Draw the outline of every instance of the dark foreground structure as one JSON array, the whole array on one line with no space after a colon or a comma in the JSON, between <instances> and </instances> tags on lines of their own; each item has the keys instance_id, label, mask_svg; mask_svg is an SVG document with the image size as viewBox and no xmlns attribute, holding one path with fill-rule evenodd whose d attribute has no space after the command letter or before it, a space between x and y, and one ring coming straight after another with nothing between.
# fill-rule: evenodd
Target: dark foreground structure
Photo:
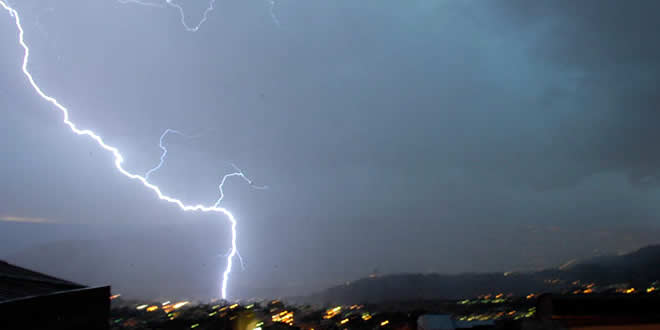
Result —
<instances>
[{"instance_id":1,"label":"dark foreground structure","mask_svg":"<svg viewBox=\"0 0 660 330\"><path fill-rule=\"evenodd\" d=\"M586 329L593 330L604 329L611 330L618 329L641 330L660 329L660 295L582 295L578 296L546 294L539 297L537 304L537 312L538 322L535 327L529 327L529 329Z\"/></svg>"},{"instance_id":2,"label":"dark foreground structure","mask_svg":"<svg viewBox=\"0 0 660 330\"><path fill-rule=\"evenodd\" d=\"M0 329L108 329L108 321L110 305L110 286L89 288L82 285L60 279L26 269L0 261Z\"/></svg>"}]
</instances>

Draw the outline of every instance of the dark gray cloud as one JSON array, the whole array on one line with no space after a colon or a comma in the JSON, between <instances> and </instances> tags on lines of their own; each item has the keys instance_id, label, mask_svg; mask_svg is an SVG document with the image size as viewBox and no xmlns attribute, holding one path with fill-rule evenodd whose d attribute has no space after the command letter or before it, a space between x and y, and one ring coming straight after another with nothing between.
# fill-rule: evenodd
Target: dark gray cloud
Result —
<instances>
[{"instance_id":1,"label":"dark gray cloud","mask_svg":"<svg viewBox=\"0 0 660 330\"><path fill-rule=\"evenodd\" d=\"M495 2L375 1L278 2L276 9L281 27L271 22L267 4L259 1L220 2L199 33L188 33L182 29L176 11L120 4L112 1L22 2L27 40L33 48L32 69L41 86L72 109L72 118L82 127L93 128L124 153L127 167L143 174L159 160L158 138L166 127L201 135L191 140L171 138L168 164L152 178L166 190L188 201L215 201L219 178L234 161L258 183L272 187L260 192L234 181L228 185L226 205L240 218L240 250L250 266L234 284L243 290L256 287L314 287L360 277L377 266L382 272L422 271L458 272L550 266L597 250L615 252L651 243L659 208L655 177L660 160L655 149L658 65L653 1L518 1ZM150 225L185 223L204 232L197 224L225 220L187 214L155 200L148 192L114 172L109 155L64 129L58 113L36 98L19 71L21 54L11 20L0 17L0 74L0 104L6 119L0 122L0 176L2 187L0 217L41 218L63 223L85 224L77 229L53 231L4 247L9 255L31 243L90 237L102 240L94 226L104 224L120 237L124 226L131 237ZM628 238L594 239L581 245L578 239L588 233L610 233L626 232ZM219 232L217 240L202 250L227 244L225 232ZM532 236L529 228L562 228ZM181 240L206 238L182 231ZM554 248L563 240L571 243L559 252ZM193 20L203 7L188 9Z\"/></svg>"},{"instance_id":2,"label":"dark gray cloud","mask_svg":"<svg viewBox=\"0 0 660 330\"><path fill-rule=\"evenodd\" d=\"M656 1L639 1L627 4L617 1L552 1L536 2L515 1L494 5L498 13L503 13L502 22L508 23L508 28L534 31L535 39L529 46L530 54L546 65L559 72L576 72L575 78L567 84L575 86L573 92L549 89L544 105L553 108L567 99L573 100L571 107L578 109L561 132L560 149L587 165L582 175L607 170L621 170L627 173L632 182L639 183L649 182L648 178L656 176L660 160L654 146L659 137L655 125L660 119L657 109L659 102L655 87L658 83L660 48L657 44L655 13L660 7Z\"/></svg>"}]
</instances>

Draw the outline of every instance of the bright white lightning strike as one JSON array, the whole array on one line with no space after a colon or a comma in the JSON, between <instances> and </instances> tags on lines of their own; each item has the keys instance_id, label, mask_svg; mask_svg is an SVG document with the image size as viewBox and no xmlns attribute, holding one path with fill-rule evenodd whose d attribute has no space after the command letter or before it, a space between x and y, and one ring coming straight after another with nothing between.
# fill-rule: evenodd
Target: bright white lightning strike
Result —
<instances>
[{"instance_id":1,"label":"bright white lightning strike","mask_svg":"<svg viewBox=\"0 0 660 330\"><path fill-rule=\"evenodd\" d=\"M161 168L164 164L168 151L168 150L164 143L165 137L169 134L176 134L188 138L196 137L187 135L177 130L167 128L161 135L159 141L159 147L162 151L158 165L151 169L146 173L145 177L148 181L150 175ZM224 198L223 186L228 178L236 176L240 177L249 184L252 188L261 190L269 188L266 186L258 186L254 184L252 180L247 177L239 167L232 163L230 164L236 172L226 174L221 180L221 182L218 188L220 192L220 196L214 205L216 208ZM245 270L245 265L242 257L236 248L236 255L240 262L242 270ZM231 253L231 249L227 254L222 256L226 257Z\"/></svg>"},{"instance_id":2,"label":"bright white lightning strike","mask_svg":"<svg viewBox=\"0 0 660 330\"><path fill-rule=\"evenodd\" d=\"M201 204L187 205L180 200L162 193L161 189L157 186L151 183L144 177L140 175L132 173L123 168L122 164L124 159L118 149L105 143L103 139L93 131L86 129L79 129L69 118L69 110L56 99L46 94L35 81L31 73L28 69L30 50L24 39L24 32L18 12L7 4L4 0L0 0L0 4L14 19L18 32L18 41L20 45L24 50L24 55L21 68L23 73L36 93L44 100L50 103L62 112L63 118L63 123L69 127L74 134L87 136L93 140L102 148L110 152L114 158L114 164L117 170L123 175L138 182L155 193L159 199L176 205L184 211L194 211L219 213L225 215L231 224L231 250L227 257L227 266L222 275L221 292L221 298L227 299L227 286L229 274L232 270L233 258L237 253L236 234L236 227L237 223L235 217L226 209L218 206L223 196L212 206L206 206ZM239 171L240 174L233 173L229 175L239 175L252 184L250 180L248 179ZM222 182L219 188L222 195ZM171 4L171 0L166 1Z\"/></svg>"}]
</instances>

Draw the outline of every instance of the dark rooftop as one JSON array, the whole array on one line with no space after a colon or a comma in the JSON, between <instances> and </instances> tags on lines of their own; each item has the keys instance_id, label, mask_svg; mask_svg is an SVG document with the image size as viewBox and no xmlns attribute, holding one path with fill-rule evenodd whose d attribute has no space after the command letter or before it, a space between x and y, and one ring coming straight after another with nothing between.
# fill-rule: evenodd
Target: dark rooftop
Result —
<instances>
[{"instance_id":1,"label":"dark rooftop","mask_svg":"<svg viewBox=\"0 0 660 330\"><path fill-rule=\"evenodd\" d=\"M47 294L63 291L85 288L85 286L26 269L21 267L16 266L0 260L0 303L5 301Z\"/></svg>"}]
</instances>

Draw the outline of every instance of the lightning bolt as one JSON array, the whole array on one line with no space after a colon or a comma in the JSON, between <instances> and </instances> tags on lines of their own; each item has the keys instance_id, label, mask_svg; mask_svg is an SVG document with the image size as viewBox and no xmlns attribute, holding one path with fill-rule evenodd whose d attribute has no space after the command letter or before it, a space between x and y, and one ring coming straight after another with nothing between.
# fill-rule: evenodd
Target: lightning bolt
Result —
<instances>
[{"instance_id":1,"label":"lightning bolt","mask_svg":"<svg viewBox=\"0 0 660 330\"><path fill-rule=\"evenodd\" d=\"M197 32L203 24L207 21L209 13L214 10L214 7L216 0L210 0L200 20L196 25L192 26L187 23L185 16L185 11L183 7L175 1L171 0L165 0L166 5L176 9L179 11L181 23L188 32ZM152 2L141 0L118 0L119 3L124 4L135 4L145 6L160 8L165 8L166 6L161 3L156 2Z\"/></svg>"},{"instance_id":2,"label":"lightning bolt","mask_svg":"<svg viewBox=\"0 0 660 330\"><path fill-rule=\"evenodd\" d=\"M141 0L118 0L119 3L124 4L135 4L149 7L162 8L169 6L178 10L180 15L180 19L181 23L188 32L197 32L206 21L210 12L213 11L216 0L210 0L207 7L203 13L201 20L196 25L192 26L187 23L185 17L185 12L184 8L173 0L165 0L165 4ZM275 14L274 9L276 4L274 0L266 0L269 7L269 13L273 22L278 26L280 26L280 22Z\"/></svg>"},{"instance_id":3,"label":"lightning bolt","mask_svg":"<svg viewBox=\"0 0 660 330\"><path fill-rule=\"evenodd\" d=\"M249 184L252 188L261 190L268 189L268 186L259 186L254 184L252 180L245 175L242 170L232 163L230 164L236 172L226 174L221 180L219 187L220 196L214 206L217 207L224 198L223 186L228 178L237 176L240 177ZM150 175L161 168L164 164L168 151L167 147L164 144L165 137L169 134L176 134L188 138L196 137L187 135L177 130L168 128L161 134L159 141L159 147L162 151L159 164L146 173L145 177L148 181ZM239 251L236 248L236 255L240 262L242 270L245 270L245 264ZM221 256L227 257L230 252Z\"/></svg>"},{"instance_id":4,"label":"lightning bolt","mask_svg":"<svg viewBox=\"0 0 660 330\"><path fill-rule=\"evenodd\" d=\"M213 207L218 207L224 197L223 187L227 179L231 177L240 177L246 182L253 188L259 190L263 190L268 189L268 186L263 186L255 185L253 181L246 176L243 171L234 164L230 162L230 165L234 168L235 172L227 174L223 176L219 185L218 188L220 195Z\"/></svg>"},{"instance_id":5,"label":"lightning bolt","mask_svg":"<svg viewBox=\"0 0 660 330\"><path fill-rule=\"evenodd\" d=\"M199 204L189 205L176 198L164 194L158 186L150 183L146 177L132 173L125 169L122 165L124 159L119 150L115 147L105 143L101 136L91 130L78 128L70 119L69 110L55 98L46 94L36 82L28 68L29 63L30 49L26 43L24 37L24 30L21 24L21 20L17 10L8 5L4 0L0 0L0 4L9 14L14 20L18 33L18 42L24 51L23 61L21 67L23 73L34 90L43 100L49 103L59 110L63 116L63 122L75 134L88 137L94 141L103 149L113 155L115 168L124 176L141 184L146 188L154 193L159 199L178 206L181 210L186 211L209 213L217 213L225 216L229 221L231 225L231 246L229 254L227 256L227 265L222 274L221 291L221 298L227 299L227 285L233 262L233 258L237 253L237 234L236 230L237 222L232 213L226 209L218 206L224 195L222 191L222 186L225 180L229 176L240 176L252 185L252 181L247 178L240 169L237 173L232 173L224 176L219 188L221 196L214 205L210 206ZM171 0L166 1L171 4Z\"/></svg>"},{"instance_id":6,"label":"lightning bolt","mask_svg":"<svg viewBox=\"0 0 660 330\"><path fill-rule=\"evenodd\" d=\"M244 272L246 268L245 265L245 264L241 256L239 251L237 250L236 256L237 256L239 260L241 265L241 268ZM216 257L224 257L226 258L230 252L229 252L225 254L216 255Z\"/></svg>"},{"instance_id":7,"label":"lightning bolt","mask_svg":"<svg viewBox=\"0 0 660 330\"><path fill-rule=\"evenodd\" d=\"M190 32L194 32L198 31L201 26L207 19L210 12L213 11L215 2L217 0L210 0L207 7L203 13L202 19L196 25L192 27L187 24L185 18L185 12L182 6L176 3L172 0L166 0L166 3L170 6L179 10L181 22L185 29Z\"/></svg>"},{"instance_id":8,"label":"lightning bolt","mask_svg":"<svg viewBox=\"0 0 660 330\"><path fill-rule=\"evenodd\" d=\"M223 187L227 179L231 177L240 177L249 184L252 188L260 190L268 189L268 186L259 186L254 184L254 182L245 175L242 170L232 163L230 164L236 172L230 173L223 176L219 185L218 188L220 195L218 199L214 205L214 207L218 207L218 205L223 201L224 195ZM242 270L245 270L245 265L243 259L238 250L235 250L236 254L240 262Z\"/></svg>"},{"instance_id":9,"label":"lightning bolt","mask_svg":"<svg viewBox=\"0 0 660 330\"><path fill-rule=\"evenodd\" d=\"M168 149L165 147L164 142L165 137L169 134L176 134L187 138L191 138L193 136L189 136L177 130L167 128L164 132L160 137L159 142L159 146L162 151L159 164L145 173L145 180L149 180L150 175L162 167L165 161L166 157L168 153Z\"/></svg>"}]
</instances>

